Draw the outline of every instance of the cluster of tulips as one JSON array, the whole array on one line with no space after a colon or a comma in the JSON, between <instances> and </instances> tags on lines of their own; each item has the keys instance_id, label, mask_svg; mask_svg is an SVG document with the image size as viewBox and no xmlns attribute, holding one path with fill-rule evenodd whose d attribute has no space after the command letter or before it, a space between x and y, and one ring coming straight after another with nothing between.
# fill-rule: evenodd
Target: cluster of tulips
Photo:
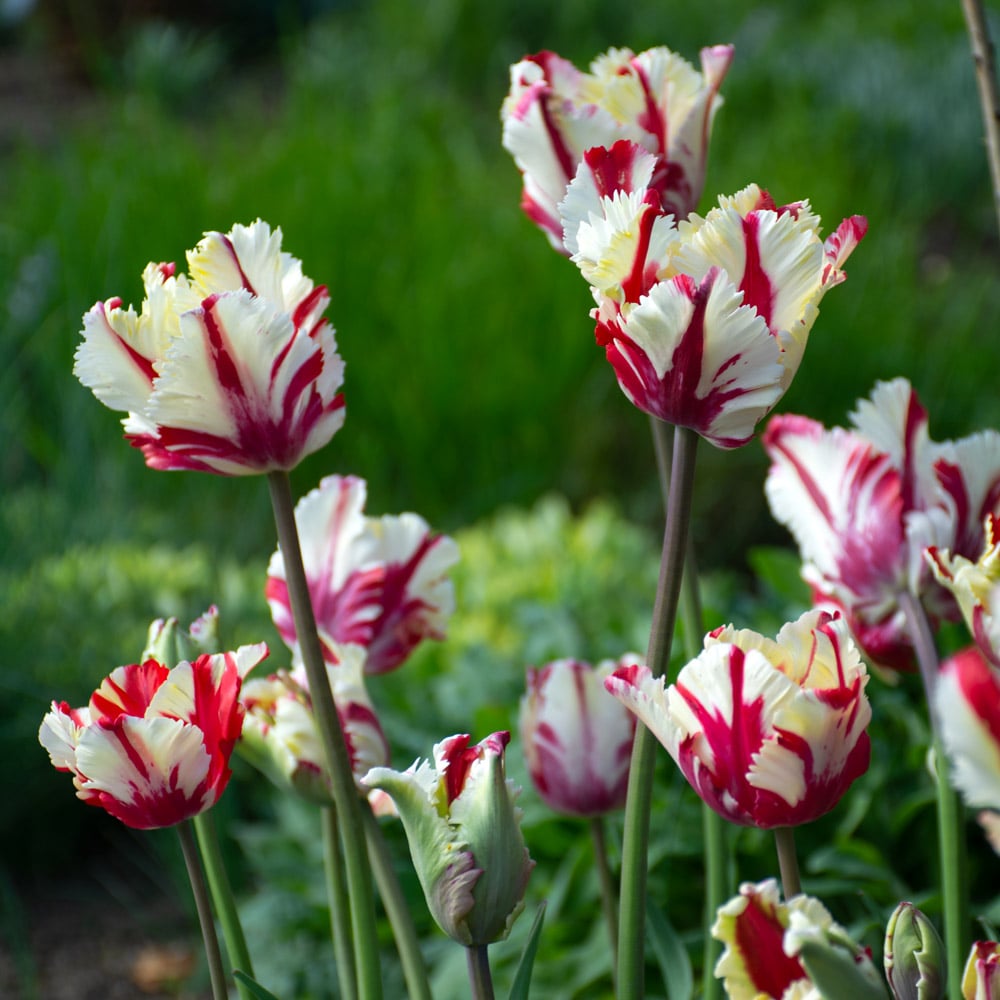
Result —
<instances>
[{"instance_id":1,"label":"cluster of tulips","mask_svg":"<svg viewBox=\"0 0 1000 1000\"><path fill-rule=\"evenodd\" d=\"M1000 996L1000 955L995 942L970 942L965 888L944 865L944 943L925 915L904 901L888 920L883 970L799 883L792 830L832 810L870 762L869 720L879 707L871 673L919 669L934 743L944 855L961 855L961 795L1000 842L1000 687L1000 432L985 431L957 441L934 442L918 395L903 377L877 384L843 428L828 429L803 414L770 417L760 437L772 464L764 487L772 512L797 542L815 605L770 638L728 623L712 628L675 679L667 676L683 568L698 438L725 450L750 443L796 376L824 294L847 278L843 266L868 229L863 216L846 218L825 240L807 199L781 204L753 183L698 215L711 129L733 48L704 48L700 72L668 49L610 50L584 72L548 51L516 63L502 111L503 142L523 176L523 209L590 285L596 337L627 400L648 414L666 491L664 549L648 650L595 665L568 658L529 669L517 733L535 789L552 810L592 820L625 807L620 882L607 888L618 996L643 996L646 866L653 756L661 743L706 805L706 871L718 871L722 821L775 831L780 879L743 884L734 899L713 899L710 931L723 948L705 974L704 995L740 998ZM397 670L422 639L443 639L456 601L448 577L458 546L415 515L368 517L364 481L332 474L293 506L287 471L329 441L344 422L343 363L325 313L329 296L281 246L282 233L259 221L207 236L188 254L186 275L170 264L149 264L139 312L111 298L86 314L74 372L103 404L124 412L125 436L152 468L268 477L279 542L267 569L265 596L287 652L286 665L266 676L248 676L269 654L263 643L219 651L214 608L184 632L175 621L155 623L140 661L113 670L82 709L54 703L39 732L55 767L71 773L79 796L136 829L178 825L196 892L200 865L214 865L210 830L203 818L226 788L234 747L280 786L310 799L324 812L339 990L344 997L381 996L373 883L390 916L411 996L429 997L428 976L381 837L380 824L402 821L429 910L442 930L467 949L473 996L493 996L487 946L505 936L520 912L532 866L504 762L510 733L443 737L427 759L397 771L364 676ZM212 936L214 903L241 995L261 996L230 899L199 902L217 999L229 988ZM939 664L934 630L964 617L972 636L969 648ZM186 828L194 819L202 861Z\"/></svg>"}]
</instances>

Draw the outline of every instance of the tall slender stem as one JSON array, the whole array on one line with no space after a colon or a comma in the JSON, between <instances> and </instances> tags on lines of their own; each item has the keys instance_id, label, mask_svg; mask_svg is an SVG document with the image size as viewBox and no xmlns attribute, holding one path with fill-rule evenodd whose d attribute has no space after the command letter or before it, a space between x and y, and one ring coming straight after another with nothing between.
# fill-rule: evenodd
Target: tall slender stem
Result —
<instances>
[{"instance_id":1,"label":"tall slender stem","mask_svg":"<svg viewBox=\"0 0 1000 1000\"><path fill-rule=\"evenodd\" d=\"M986 146L993 187L995 209L1000 227L1000 96L997 83L993 42L990 37L983 7L982 0L962 0L962 6L969 34L986 136Z\"/></svg>"},{"instance_id":2,"label":"tall slender stem","mask_svg":"<svg viewBox=\"0 0 1000 1000\"><path fill-rule=\"evenodd\" d=\"M321 806L321 819L325 877L331 925L331 934L337 970L338 982L343 1000L354 1000L357 996L357 979L350 924L350 914L343 861L341 853L339 828L335 806Z\"/></svg>"},{"instance_id":3,"label":"tall slender stem","mask_svg":"<svg viewBox=\"0 0 1000 1000\"><path fill-rule=\"evenodd\" d=\"M779 827L774 829L774 834L782 885L783 898L786 902L801 893L801 883L794 837L794 827Z\"/></svg>"},{"instance_id":4,"label":"tall slender stem","mask_svg":"<svg viewBox=\"0 0 1000 1000\"><path fill-rule=\"evenodd\" d=\"M391 856L380 826L370 807L362 804L362 812L371 864L376 883L394 934L411 1000L432 1000L427 971L410 910L393 867Z\"/></svg>"},{"instance_id":5,"label":"tall slender stem","mask_svg":"<svg viewBox=\"0 0 1000 1000\"><path fill-rule=\"evenodd\" d=\"M193 824L212 899L221 924L230 965L253 977L252 963L221 852L213 811L209 810L194 817ZM237 981L237 990L242 1000L252 1000L252 994L246 985Z\"/></svg>"},{"instance_id":6,"label":"tall slender stem","mask_svg":"<svg viewBox=\"0 0 1000 1000\"><path fill-rule=\"evenodd\" d=\"M472 1000L494 1000L495 997L488 957L488 945L479 945L466 947Z\"/></svg>"},{"instance_id":7,"label":"tall slender stem","mask_svg":"<svg viewBox=\"0 0 1000 1000\"><path fill-rule=\"evenodd\" d=\"M706 803L702 803L703 825L703 854L705 870L705 892L703 922L703 1000L719 1000L722 995L722 982L713 974L721 950L721 942L715 939L711 932L719 908L729 896L726 873L727 846L725 820ZM682 583L681 600L685 655L690 661L700 654L704 623L694 546L689 533Z\"/></svg>"},{"instance_id":8,"label":"tall slender stem","mask_svg":"<svg viewBox=\"0 0 1000 1000\"><path fill-rule=\"evenodd\" d=\"M961 979L968 948L968 930L970 920L965 862L965 847L964 814L957 794L948 779L947 761L939 734L934 695L939 667L939 661L932 631L921 603L913 594L907 592L900 597L900 604L905 614L915 649L928 705L935 765L939 860L944 916L944 935L948 973L948 996L961 997Z\"/></svg>"},{"instance_id":9,"label":"tall slender stem","mask_svg":"<svg viewBox=\"0 0 1000 1000\"><path fill-rule=\"evenodd\" d=\"M194 897L204 943L212 987L213 1000L227 1000L226 978L214 922L208 890L201 864L191 822L186 820L176 826L179 837L186 868Z\"/></svg>"},{"instance_id":10,"label":"tall slender stem","mask_svg":"<svg viewBox=\"0 0 1000 1000\"><path fill-rule=\"evenodd\" d=\"M618 978L617 971L618 928L617 901L614 881L608 861L604 821L602 817L594 816L589 822L596 867L599 879L602 909L608 929L612 952L612 971L613 983L617 983Z\"/></svg>"},{"instance_id":11,"label":"tall slender stem","mask_svg":"<svg viewBox=\"0 0 1000 1000\"><path fill-rule=\"evenodd\" d=\"M278 537L298 641L309 685L310 694L331 780L332 795L341 830L359 990L361 1000L380 1000L382 993L372 878L362 825L360 799L354 782L348 753L329 683L315 621L301 554L289 480L286 472L271 472L268 478Z\"/></svg>"},{"instance_id":12,"label":"tall slender stem","mask_svg":"<svg viewBox=\"0 0 1000 1000\"><path fill-rule=\"evenodd\" d=\"M619 974L619 996L642 997L645 961L646 880L652 788L656 741L647 727L638 724L630 766L623 840L618 964ZM678 426L675 430L669 493L659 578L647 656L647 665L655 676L664 675L669 661L679 597L690 515L692 491L698 438L694 432Z\"/></svg>"}]
</instances>

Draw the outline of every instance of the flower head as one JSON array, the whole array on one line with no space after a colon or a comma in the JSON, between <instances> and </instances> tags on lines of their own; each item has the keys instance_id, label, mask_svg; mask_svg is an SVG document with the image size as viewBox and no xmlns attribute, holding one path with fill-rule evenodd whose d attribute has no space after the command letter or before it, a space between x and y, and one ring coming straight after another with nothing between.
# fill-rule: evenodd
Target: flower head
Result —
<instances>
[{"instance_id":1,"label":"flower head","mask_svg":"<svg viewBox=\"0 0 1000 1000\"><path fill-rule=\"evenodd\" d=\"M605 691L603 681L618 667L637 662L631 655L617 662L608 659L592 668L588 663L567 659L551 662L539 669L529 668L527 682L528 688L520 706L520 733L529 772L540 797L555 811L583 817L596 816L621 807L625 801L630 760L635 728L635 716Z\"/></svg>"},{"instance_id":2,"label":"flower head","mask_svg":"<svg viewBox=\"0 0 1000 1000\"><path fill-rule=\"evenodd\" d=\"M841 611L866 655L880 665L901 669L913 668L913 649L898 596L907 590L919 598L932 621L956 618L959 612L953 596L935 582L923 556L927 547L973 557L981 551L983 518L1000 504L1000 434L990 431L943 443L930 441L927 414L909 383L902 378L877 384L869 399L861 401L852 417L853 428L828 430L806 417L782 414L771 419L762 441L772 463L765 487L772 514L793 533L803 559L803 577L812 587L816 604Z\"/></svg>"},{"instance_id":3,"label":"flower head","mask_svg":"<svg viewBox=\"0 0 1000 1000\"><path fill-rule=\"evenodd\" d=\"M554 248L563 252L563 229L558 207L585 151L596 146L609 146L619 139L630 139L655 156L655 169L649 183L664 211L684 215L696 209L704 184L708 145L714 115L723 102L718 92L733 57L733 46L723 45L701 49L701 72L664 46L635 54L627 49L612 49L592 62L589 74L582 71L550 51L527 57L511 67L511 87L501 109L504 147L510 152L523 176L522 209L546 234Z\"/></svg>"},{"instance_id":4,"label":"flower head","mask_svg":"<svg viewBox=\"0 0 1000 1000\"><path fill-rule=\"evenodd\" d=\"M434 746L433 761L417 761L405 773L377 767L364 778L364 785L387 792L394 801L407 834L413 861L431 912L442 931L466 946L484 945L505 937L522 909L527 880L533 866L520 829L520 810L514 805L517 792L504 776L504 753L510 734L497 732L472 747L466 734L451 737Z\"/></svg>"},{"instance_id":5,"label":"flower head","mask_svg":"<svg viewBox=\"0 0 1000 1000\"><path fill-rule=\"evenodd\" d=\"M742 883L738 895L719 909L711 934L726 946L715 970L716 978L723 979L727 996L733 1000L818 1000L827 995L851 995L863 999L885 997L884 989L867 953L853 941L818 900L801 894L783 903L776 880L769 879L757 884Z\"/></svg>"},{"instance_id":6,"label":"flower head","mask_svg":"<svg viewBox=\"0 0 1000 1000\"><path fill-rule=\"evenodd\" d=\"M300 666L290 671L280 671L265 678L248 680L240 696L246 712L239 749L250 761L279 785L291 787L305 797L324 805L332 803L332 790L305 672ZM388 764L390 756L389 746L364 683L364 649L351 645L336 645L330 648L337 661L327 664L327 671L353 774L363 794L369 790L360 786L360 780L372 768Z\"/></svg>"},{"instance_id":7,"label":"flower head","mask_svg":"<svg viewBox=\"0 0 1000 1000\"><path fill-rule=\"evenodd\" d=\"M627 398L645 412L676 425L689 427L720 448L743 446L789 386L800 363L824 293L847 277L841 267L866 230L866 221L857 215L848 219L824 243L819 234L819 220L804 201L780 207L755 184L725 199L704 218L694 215L679 224L659 206L651 186L656 160L635 143L622 142L588 150L561 206L568 250L593 289L597 337Z\"/></svg>"},{"instance_id":8,"label":"flower head","mask_svg":"<svg viewBox=\"0 0 1000 1000\"><path fill-rule=\"evenodd\" d=\"M327 291L303 275L300 261L281 250L282 233L259 220L249 226L235 225L228 234L210 233L187 256L191 276L176 273L174 264L149 264L143 273L145 299L139 313L116 298L97 303L84 317L83 340L76 352L75 374L107 407L128 412L123 422L126 439L142 450L149 467L164 470L190 469L226 475L241 475L291 469L305 456L324 446L344 422L343 398L338 392L344 373L333 330L322 315L329 300Z\"/></svg>"},{"instance_id":9,"label":"flower head","mask_svg":"<svg viewBox=\"0 0 1000 1000\"><path fill-rule=\"evenodd\" d=\"M75 709L55 701L40 726L39 739L57 770L71 772L79 799L102 808L132 828L145 829L169 826L190 818L216 804L230 778L229 759L241 731L244 711L238 697L244 676L268 654L263 642L227 653L201 655L192 662L182 661L172 669L153 659L117 668L104 680L85 707Z\"/></svg>"},{"instance_id":10,"label":"flower head","mask_svg":"<svg viewBox=\"0 0 1000 1000\"><path fill-rule=\"evenodd\" d=\"M446 573L458 558L458 546L449 536L432 534L424 519L413 513L377 518L365 516L366 483L357 477L329 476L297 503L295 514L311 601L328 660L335 659L330 643L349 643L365 647L367 674L385 673L399 667L423 639L442 639L454 605L453 586ZM279 548L269 562L266 595L279 634L294 651L298 643L286 582L283 557Z\"/></svg>"},{"instance_id":11,"label":"flower head","mask_svg":"<svg viewBox=\"0 0 1000 1000\"><path fill-rule=\"evenodd\" d=\"M669 689L644 666L620 669L605 682L608 690L629 707L667 749L694 789L709 806L733 823L767 828L803 824L828 812L869 765L870 745L866 729L872 711L864 691L868 676L844 621L814 610L782 628L774 641L747 630L720 627L705 638L705 650L685 667Z\"/></svg>"}]
</instances>

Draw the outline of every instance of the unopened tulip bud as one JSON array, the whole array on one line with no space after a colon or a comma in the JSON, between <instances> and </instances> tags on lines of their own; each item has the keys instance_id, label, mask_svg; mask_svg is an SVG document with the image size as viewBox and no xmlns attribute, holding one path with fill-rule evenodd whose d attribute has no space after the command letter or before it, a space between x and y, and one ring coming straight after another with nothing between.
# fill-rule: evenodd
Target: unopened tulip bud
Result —
<instances>
[{"instance_id":1,"label":"unopened tulip bud","mask_svg":"<svg viewBox=\"0 0 1000 1000\"><path fill-rule=\"evenodd\" d=\"M942 941L933 925L923 913L910 902L901 902L890 917L887 927L884 948L884 971L894 1000L938 1000L945 996L945 959Z\"/></svg>"},{"instance_id":2,"label":"unopened tulip bud","mask_svg":"<svg viewBox=\"0 0 1000 1000\"><path fill-rule=\"evenodd\" d=\"M497 732L471 747L467 735L455 735L434 746L434 761L418 761L404 773L377 766L368 773L363 784L387 792L395 802L409 842L411 855L430 910L443 932L467 947L485 945L504 938L522 909L527 880L533 866L520 829L520 811L515 804L516 791L504 776L504 751L510 737L508 732Z\"/></svg>"},{"instance_id":3,"label":"unopened tulip bud","mask_svg":"<svg viewBox=\"0 0 1000 1000\"><path fill-rule=\"evenodd\" d=\"M146 645L141 658L143 662L148 659L154 659L161 663L171 666L184 660L193 660L202 654L210 654L218 651L218 608L213 604L207 611L192 623L186 631L180 628L177 618L158 619L151 623L147 635Z\"/></svg>"}]
</instances>

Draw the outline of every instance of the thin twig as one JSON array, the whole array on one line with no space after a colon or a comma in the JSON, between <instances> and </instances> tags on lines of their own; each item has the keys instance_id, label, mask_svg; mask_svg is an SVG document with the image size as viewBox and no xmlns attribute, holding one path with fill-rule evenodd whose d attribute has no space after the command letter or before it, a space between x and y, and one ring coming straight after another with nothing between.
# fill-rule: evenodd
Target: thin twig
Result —
<instances>
[{"instance_id":1,"label":"thin twig","mask_svg":"<svg viewBox=\"0 0 1000 1000\"><path fill-rule=\"evenodd\" d=\"M993 187L995 208L1000 228L1000 94L997 84L994 49L981 0L962 0L962 6L969 34L985 130L985 139Z\"/></svg>"}]
</instances>

